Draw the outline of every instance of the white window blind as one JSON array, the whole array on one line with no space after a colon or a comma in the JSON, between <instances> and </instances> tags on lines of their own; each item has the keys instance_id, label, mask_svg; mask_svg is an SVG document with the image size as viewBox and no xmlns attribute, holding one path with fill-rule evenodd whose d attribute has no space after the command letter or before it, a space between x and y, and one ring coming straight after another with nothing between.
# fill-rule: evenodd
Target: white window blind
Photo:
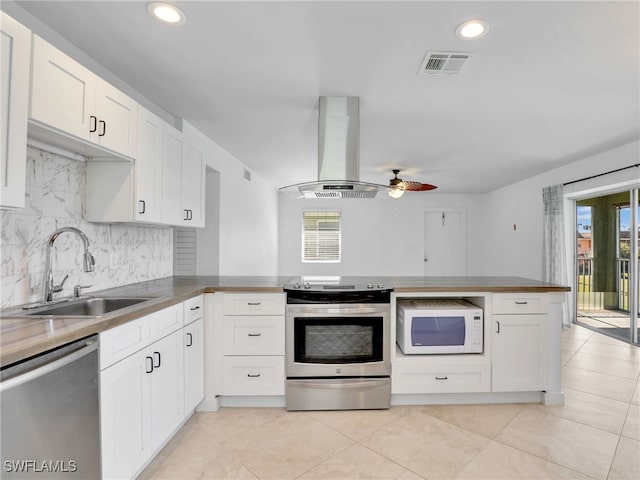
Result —
<instances>
[{"instance_id":1,"label":"white window blind","mask_svg":"<svg viewBox=\"0 0 640 480\"><path fill-rule=\"evenodd\" d=\"M302 262L314 262L335 263L340 262L341 256L341 213L338 211L303 211L303 235Z\"/></svg>"}]
</instances>

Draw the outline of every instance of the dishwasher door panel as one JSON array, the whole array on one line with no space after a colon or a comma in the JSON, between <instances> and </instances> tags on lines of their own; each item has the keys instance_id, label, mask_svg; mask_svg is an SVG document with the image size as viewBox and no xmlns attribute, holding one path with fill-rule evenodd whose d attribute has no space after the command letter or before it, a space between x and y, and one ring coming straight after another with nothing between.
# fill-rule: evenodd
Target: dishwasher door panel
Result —
<instances>
[{"instance_id":1,"label":"dishwasher door panel","mask_svg":"<svg viewBox=\"0 0 640 480\"><path fill-rule=\"evenodd\" d=\"M45 480L61 478L70 479L100 479L100 455L98 361L97 341L85 342L79 350L71 348L69 352L55 353L50 360L16 376L2 381L0 400L2 479L21 479L34 478Z\"/></svg>"}]
</instances>

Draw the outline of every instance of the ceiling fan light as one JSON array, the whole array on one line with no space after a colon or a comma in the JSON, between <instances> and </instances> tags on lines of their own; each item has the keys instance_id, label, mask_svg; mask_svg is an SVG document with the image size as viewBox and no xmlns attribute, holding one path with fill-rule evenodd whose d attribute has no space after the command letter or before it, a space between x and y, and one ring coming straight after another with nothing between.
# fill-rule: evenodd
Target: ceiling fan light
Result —
<instances>
[{"instance_id":1,"label":"ceiling fan light","mask_svg":"<svg viewBox=\"0 0 640 480\"><path fill-rule=\"evenodd\" d=\"M404 193L404 189L400 188L393 188L388 191L389 196L390 196L395 199L399 199Z\"/></svg>"}]
</instances>

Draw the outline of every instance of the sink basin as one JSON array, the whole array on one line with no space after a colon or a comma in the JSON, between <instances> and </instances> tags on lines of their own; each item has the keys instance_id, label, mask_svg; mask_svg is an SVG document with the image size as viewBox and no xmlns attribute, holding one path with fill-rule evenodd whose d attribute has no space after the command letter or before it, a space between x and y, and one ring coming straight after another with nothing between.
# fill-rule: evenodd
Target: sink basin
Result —
<instances>
[{"instance_id":1,"label":"sink basin","mask_svg":"<svg viewBox=\"0 0 640 480\"><path fill-rule=\"evenodd\" d=\"M91 297L53 306L40 308L31 312L23 312L28 316L99 316L143 302L150 300L152 298L123 298L101 297Z\"/></svg>"}]
</instances>

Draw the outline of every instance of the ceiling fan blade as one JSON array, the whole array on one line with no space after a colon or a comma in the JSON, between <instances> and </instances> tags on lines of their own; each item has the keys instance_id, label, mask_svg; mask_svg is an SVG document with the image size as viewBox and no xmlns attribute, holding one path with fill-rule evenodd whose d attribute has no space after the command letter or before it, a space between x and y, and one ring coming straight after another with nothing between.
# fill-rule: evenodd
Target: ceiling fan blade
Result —
<instances>
[{"instance_id":1,"label":"ceiling fan blade","mask_svg":"<svg viewBox=\"0 0 640 480\"><path fill-rule=\"evenodd\" d=\"M404 189L408 191L425 191L432 190L437 188L437 186L414 181L403 181Z\"/></svg>"}]
</instances>

